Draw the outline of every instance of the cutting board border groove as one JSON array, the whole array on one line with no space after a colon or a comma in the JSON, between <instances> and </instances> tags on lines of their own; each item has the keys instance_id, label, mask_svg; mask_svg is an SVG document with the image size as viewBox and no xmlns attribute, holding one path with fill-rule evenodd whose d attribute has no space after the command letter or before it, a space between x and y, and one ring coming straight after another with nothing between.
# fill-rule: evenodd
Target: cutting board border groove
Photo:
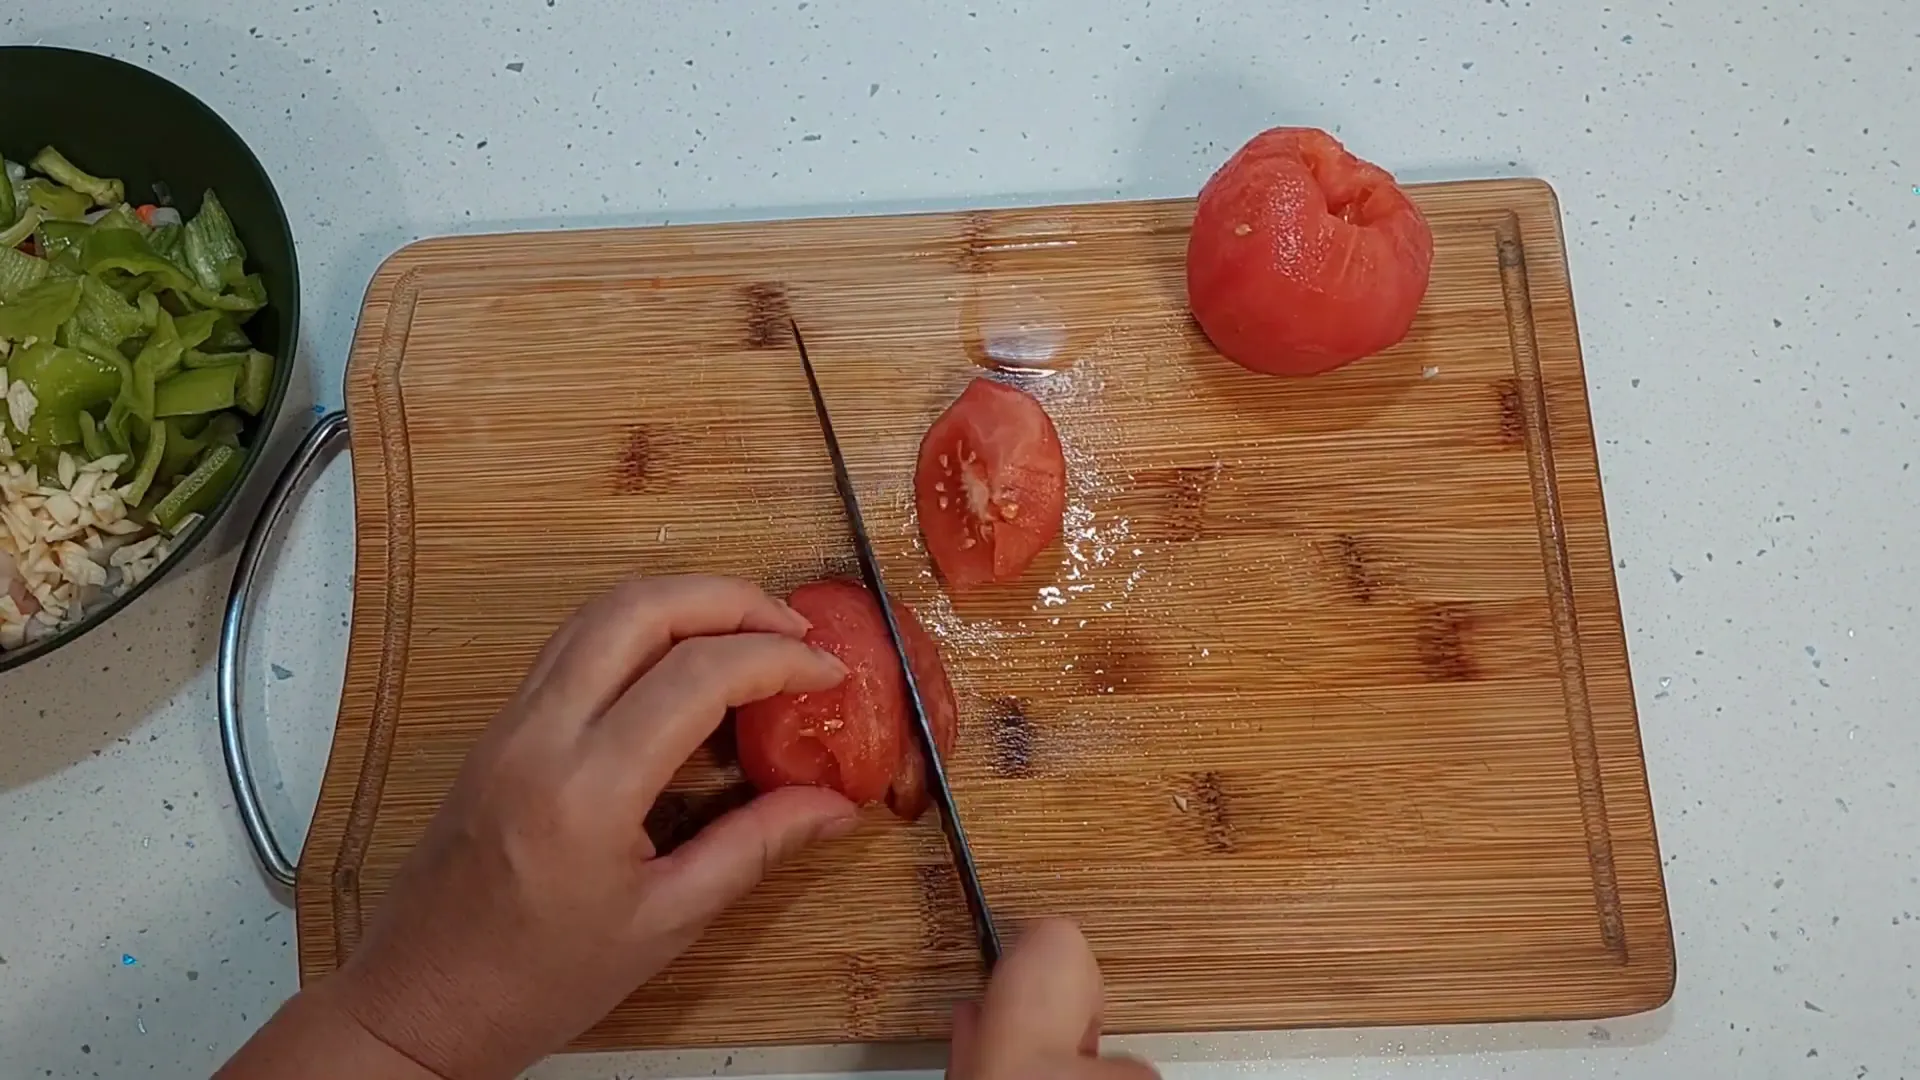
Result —
<instances>
[{"instance_id":1,"label":"cutting board border groove","mask_svg":"<svg viewBox=\"0 0 1920 1080\"><path fill-rule=\"evenodd\" d=\"M336 903L336 955L346 957L356 947L364 930L359 875L377 815L404 698L406 662L413 611L414 513L411 482L387 484L387 565L391 572L385 578L385 624L379 661L378 689L355 799L331 877ZM423 288L423 272L418 268L407 271L394 286L395 302L382 326L382 339L373 380L383 454L394 475L411 477L411 462L399 372L414 311Z\"/></svg>"},{"instance_id":2,"label":"cutting board border groove","mask_svg":"<svg viewBox=\"0 0 1920 1080\"><path fill-rule=\"evenodd\" d=\"M1603 945L1625 966L1629 959L1604 791L1573 592L1571 559L1565 544L1561 504L1544 391L1544 377L1535 338L1526 256L1517 215L1509 212L1499 216L1493 231L1506 306L1529 468L1566 705L1570 739Z\"/></svg>"}]
</instances>

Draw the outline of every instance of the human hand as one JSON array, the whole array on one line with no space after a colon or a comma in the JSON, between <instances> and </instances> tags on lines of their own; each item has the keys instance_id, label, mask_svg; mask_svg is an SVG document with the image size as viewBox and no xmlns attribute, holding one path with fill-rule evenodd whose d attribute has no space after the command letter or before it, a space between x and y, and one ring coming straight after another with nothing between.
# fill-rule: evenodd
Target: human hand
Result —
<instances>
[{"instance_id":1,"label":"human hand","mask_svg":"<svg viewBox=\"0 0 1920 1080\"><path fill-rule=\"evenodd\" d=\"M810 843L852 829L857 808L836 793L816 788L782 788L728 814L671 854L658 856L643 827L644 815L675 772L722 720L727 708L780 693L828 690L846 676L840 661L801 642L806 620L747 581L714 577L665 577L630 581L583 607L551 638L517 693L486 729L357 948L339 973L320 984L338 1005L381 1041L446 1080L509 1078L582 1032L689 946L719 912L756 886L766 871Z\"/></svg>"},{"instance_id":2,"label":"human hand","mask_svg":"<svg viewBox=\"0 0 1920 1080\"><path fill-rule=\"evenodd\" d=\"M1138 1059L1099 1056L1099 1041L1104 1008L1104 987L1099 967L1083 935L1071 921L1053 918L1031 926L995 969L982 1003L964 1003L956 1010L948 1078L952 1080L1158 1080L1158 1071Z\"/></svg>"}]
</instances>

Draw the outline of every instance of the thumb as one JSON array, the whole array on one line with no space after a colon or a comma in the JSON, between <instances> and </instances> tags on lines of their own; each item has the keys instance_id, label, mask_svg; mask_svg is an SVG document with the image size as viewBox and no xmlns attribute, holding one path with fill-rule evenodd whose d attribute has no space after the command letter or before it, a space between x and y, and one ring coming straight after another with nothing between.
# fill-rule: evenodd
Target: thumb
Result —
<instances>
[{"instance_id":1,"label":"thumb","mask_svg":"<svg viewBox=\"0 0 1920 1080\"><path fill-rule=\"evenodd\" d=\"M789 787L769 792L717 819L679 849L651 864L658 877L648 905L669 915L673 922L690 928L703 926L756 887L768 872L817 841L844 835L858 823L857 808L842 796L825 788Z\"/></svg>"},{"instance_id":2,"label":"thumb","mask_svg":"<svg viewBox=\"0 0 1920 1080\"><path fill-rule=\"evenodd\" d=\"M1105 1001L1101 974L1089 946L1074 922L1051 918L1031 926L994 971L981 1007L977 1033L970 1046L983 1076L1018 1075L1022 1063L1053 1059L1071 1059L1094 1050Z\"/></svg>"}]
</instances>

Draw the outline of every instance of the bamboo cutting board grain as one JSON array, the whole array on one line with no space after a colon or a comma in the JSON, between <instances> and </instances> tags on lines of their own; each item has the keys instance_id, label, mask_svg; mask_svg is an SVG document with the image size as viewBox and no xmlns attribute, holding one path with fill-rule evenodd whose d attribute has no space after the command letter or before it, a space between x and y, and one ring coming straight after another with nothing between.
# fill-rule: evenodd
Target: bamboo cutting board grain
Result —
<instances>
[{"instance_id":1,"label":"bamboo cutting board grain","mask_svg":"<svg viewBox=\"0 0 1920 1080\"><path fill-rule=\"evenodd\" d=\"M939 635L964 713L953 778L996 912L1011 925L1054 912L1081 918L1110 978L1110 1028L1122 1032L1599 1016L1653 1008L1670 996L1675 965L1553 193L1540 182L1498 181L1419 188L1437 243L1433 286L1410 340L1385 355L1309 381L1256 377L1216 356L1183 308L1188 201L424 241L389 259L369 289L348 372L359 544L350 654L338 732L301 870L298 901L302 976L330 972L350 949L484 724L571 608L627 574L721 570L780 590L854 563L786 318L803 326L890 583ZM941 1037L951 1003L979 986L978 956L937 825L874 816L864 829L781 872L579 1043L594 1049ZM1019 583L950 603L927 566L911 510L910 476L919 434L983 365L1011 364L1059 424L1070 461L1067 537ZM685 768L649 824L682 835L733 798L737 775L716 749Z\"/></svg>"}]
</instances>

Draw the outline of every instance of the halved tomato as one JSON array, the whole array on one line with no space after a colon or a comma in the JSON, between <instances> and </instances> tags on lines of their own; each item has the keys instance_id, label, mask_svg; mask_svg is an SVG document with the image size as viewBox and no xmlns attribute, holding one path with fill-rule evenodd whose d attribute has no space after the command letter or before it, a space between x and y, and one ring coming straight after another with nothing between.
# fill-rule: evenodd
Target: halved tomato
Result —
<instances>
[{"instance_id":1,"label":"halved tomato","mask_svg":"<svg viewBox=\"0 0 1920 1080\"><path fill-rule=\"evenodd\" d=\"M1065 499L1065 462L1057 430L1040 403L1019 389L980 377L936 420L921 442L915 477L916 506L929 553L951 588L957 591L983 584L1016 580L1061 531Z\"/></svg>"},{"instance_id":2,"label":"halved tomato","mask_svg":"<svg viewBox=\"0 0 1920 1080\"><path fill-rule=\"evenodd\" d=\"M1429 223L1388 172L1351 154L1329 133L1311 128L1275 128L1255 137L1212 176L1199 195L1188 245L1186 267L1189 302L1197 322L1222 355L1256 372L1309 376L1389 348L1406 337L1428 287L1434 245Z\"/></svg>"},{"instance_id":3,"label":"halved tomato","mask_svg":"<svg viewBox=\"0 0 1920 1080\"><path fill-rule=\"evenodd\" d=\"M916 818L927 806L923 762L911 735L906 689L878 603L862 584L844 579L827 579L800 586L786 601L814 625L804 640L837 656L850 670L845 682L826 692L780 695L741 707L736 713L735 730L739 759L749 780L763 791L785 786L827 786L864 805L886 801L902 818ZM895 604L926 712L943 754L952 746L958 710L937 649L909 606Z\"/></svg>"}]
</instances>

